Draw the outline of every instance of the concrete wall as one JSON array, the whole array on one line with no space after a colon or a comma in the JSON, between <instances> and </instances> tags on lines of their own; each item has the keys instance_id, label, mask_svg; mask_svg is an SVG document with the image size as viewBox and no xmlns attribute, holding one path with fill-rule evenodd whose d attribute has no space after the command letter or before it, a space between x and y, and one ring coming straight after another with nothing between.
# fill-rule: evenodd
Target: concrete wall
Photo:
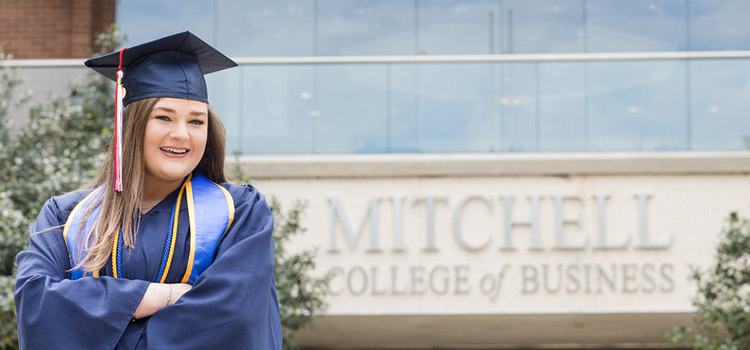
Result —
<instances>
[{"instance_id":1,"label":"concrete wall","mask_svg":"<svg viewBox=\"0 0 750 350\"><path fill-rule=\"evenodd\" d=\"M316 327L299 334L308 348L491 348L541 346L667 347L664 335L672 327L690 320L695 286L689 279L690 266L708 266L723 223L730 210L750 215L750 152L666 153L334 156L245 157L239 159L263 194L279 198L287 207L296 198L309 203L303 222L308 231L294 242L297 249L318 248L317 274L332 274L328 314L319 318Z\"/></svg>"},{"instance_id":2,"label":"concrete wall","mask_svg":"<svg viewBox=\"0 0 750 350\"><path fill-rule=\"evenodd\" d=\"M15 129L28 122L29 108L44 103L52 98L69 96L71 84L82 81L86 74L90 74L90 70L83 65L83 60L52 60L55 62L60 61L66 64L58 66L40 66L39 61L32 61L17 60L13 61L6 61L7 67L0 67L0 69L15 70L17 77L23 81L15 90L13 100L8 112L9 119L13 121ZM25 103L21 104L16 103L26 96L28 96ZM27 63L34 64L29 66L25 65Z\"/></svg>"}]
</instances>

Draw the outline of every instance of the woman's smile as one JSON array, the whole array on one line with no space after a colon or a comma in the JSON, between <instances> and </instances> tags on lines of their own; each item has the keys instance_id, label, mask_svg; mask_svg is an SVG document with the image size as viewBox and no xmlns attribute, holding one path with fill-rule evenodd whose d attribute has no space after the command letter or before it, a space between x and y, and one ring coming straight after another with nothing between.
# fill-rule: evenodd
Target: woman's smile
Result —
<instances>
[{"instance_id":1,"label":"woman's smile","mask_svg":"<svg viewBox=\"0 0 750 350\"><path fill-rule=\"evenodd\" d=\"M160 149L164 155L174 158L181 158L185 157L190 150L186 148L174 147L160 147Z\"/></svg>"}]
</instances>

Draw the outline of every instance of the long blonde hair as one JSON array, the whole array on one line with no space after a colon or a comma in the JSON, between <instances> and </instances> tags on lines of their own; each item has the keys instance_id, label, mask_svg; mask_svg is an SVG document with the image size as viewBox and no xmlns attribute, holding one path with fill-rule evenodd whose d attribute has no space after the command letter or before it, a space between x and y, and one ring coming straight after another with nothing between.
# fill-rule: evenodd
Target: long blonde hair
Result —
<instances>
[{"instance_id":1,"label":"long blonde hair","mask_svg":"<svg viewBox=\"0 0 750 350\"><path fill-rule=\"evenodd\" d=\"M149 98L132 102L123 109L123 136L122 173L123 191L119 193L113 191L114 135L107 152L106 158L95 177L82 188L97 188L104 185L103 195L93 199L93 203L84 214L82 221L86 220L95 206L101 203L101 212L89 233L79 229L77 242L88 242L84 246L85 259L72 268L83 268L85 273L89 273L101 270L110 259L113 242L122 224L124 246L133 248L140 219L140 204L143 197L143 185L145 174L144 143L146 125L151 112L160 98ZM212 181L218 183L226 181L224 173L225 143L226 139L224 127L217 115L208 106L208 131L205 152L199 163L193 171L202 174Z\"/></svg>"}]
</instances>

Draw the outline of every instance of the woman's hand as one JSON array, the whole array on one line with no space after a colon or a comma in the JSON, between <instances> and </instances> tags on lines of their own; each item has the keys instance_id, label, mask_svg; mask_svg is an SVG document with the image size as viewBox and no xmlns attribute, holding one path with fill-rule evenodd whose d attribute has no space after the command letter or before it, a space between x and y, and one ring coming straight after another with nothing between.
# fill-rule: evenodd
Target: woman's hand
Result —
<instances>
[{"instance_id":1,"label":"woman's hand","mask_svg":"<svg viewBox=\"0 0 750 350\"><path fill-rule=\"evenodd\" d=\"M150 316L163 308L176 302L181 296L192 288L192 285L185 283L165 284L167 283L150 283L146 291L133 316L136 319Z\"/></svg>"},{"instance_id":2,"label":"woman's hand","mask_svg":"<svg viewBox=\"0 0 750 350\"><path fill-rule=\"evenodd\" d=\"M169 303L170 304L174 304L181 296L192 288L192 285L185 283L177 283L175 284L171 284Z\"/></svg>"}]
</instances>

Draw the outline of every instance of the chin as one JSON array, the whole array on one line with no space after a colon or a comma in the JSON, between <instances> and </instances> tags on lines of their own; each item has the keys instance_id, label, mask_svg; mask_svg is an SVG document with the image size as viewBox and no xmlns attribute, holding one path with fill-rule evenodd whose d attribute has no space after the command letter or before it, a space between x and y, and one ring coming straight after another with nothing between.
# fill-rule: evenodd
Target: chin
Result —
<instances>
[{"instance_id":1,"label":"chin","mask_svg":"<svg viewBox=\"0 0 750 350\"><path fill-rule=\"evenodd\" d=\"M156 177L163 181L168 182L172 182L181 181L193 171L188 171L186 172L171 172L167 173L165 172Z\"/></svg>"}]
</instances>

